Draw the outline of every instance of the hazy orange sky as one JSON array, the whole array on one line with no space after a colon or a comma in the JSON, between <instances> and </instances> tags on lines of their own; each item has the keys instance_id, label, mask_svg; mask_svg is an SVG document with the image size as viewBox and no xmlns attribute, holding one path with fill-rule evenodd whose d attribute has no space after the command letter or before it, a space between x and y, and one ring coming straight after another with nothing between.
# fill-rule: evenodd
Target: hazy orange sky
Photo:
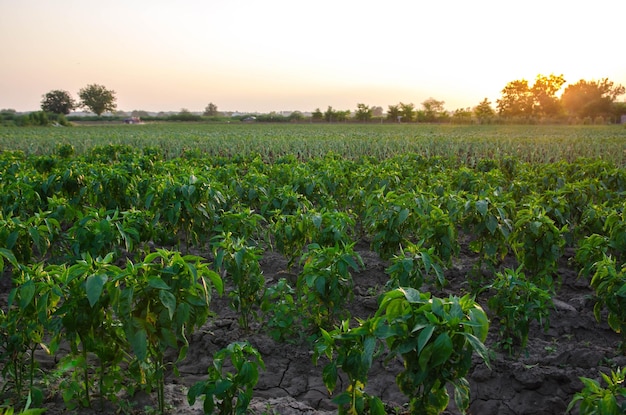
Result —
<instances>
[{"instance_id":1,"label":"hazy orange sky","mask_svg":"<svg viewBox=\"0 0 626 415\"><path fill-rule=\"evenodd\" d=\"M76 99L79 88L96 82L116 91L118 110L178 111L182 108L201 112L210 101L223 111L324 110L327 106L354 111L358 102L382 107L408 101L418 106L429 96L444 101L447 110L474 106L487 96L494 104L506 82L524 78L532 82L537 74L563 74L568 82L606 78L626 86L625 0L597 0L593 2L492 0L404 1L332 0L305 1L269 0L181 0L134 0L97 2L86 0L0 0L0 37L3 42L0 69L0 108L12 108L20 111L39 110L42 95L54 89L68 90Z\"/></svg>"}]
</instances>

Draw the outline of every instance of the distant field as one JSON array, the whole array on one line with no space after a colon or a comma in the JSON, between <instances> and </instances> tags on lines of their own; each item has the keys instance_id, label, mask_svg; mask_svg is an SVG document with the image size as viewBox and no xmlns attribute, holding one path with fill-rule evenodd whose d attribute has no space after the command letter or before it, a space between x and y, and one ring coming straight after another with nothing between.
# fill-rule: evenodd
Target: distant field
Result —
<instances>
[{"instance_id":1,"label":"distant field","mask_svg":"<svg viewBox=\"0 0 626 415\"><path fill-rule=\"evenodd\" d=\"M414 125L296 124L217 124L161 123L138 125L96 125L67 128L0 128L0 150L20 150L27 154L43 155L54 153L58 145L71 144L79 155L96 146L117 145L130 145L136 148L159 147L169 159L188 153L227 156L257 153L269 160L287 154L293 154L302 159L319 156L331 151L349 158L364 156L384 158L403 153L414 152L429 156L456 157L471 164L473 159L498 158L509 155L531 162L571 161L581 157L600 158L611 161L620 166L626 165L626 128L622 126L528 126L512 125L498 126Z\"/></svg>"}]
</instances>

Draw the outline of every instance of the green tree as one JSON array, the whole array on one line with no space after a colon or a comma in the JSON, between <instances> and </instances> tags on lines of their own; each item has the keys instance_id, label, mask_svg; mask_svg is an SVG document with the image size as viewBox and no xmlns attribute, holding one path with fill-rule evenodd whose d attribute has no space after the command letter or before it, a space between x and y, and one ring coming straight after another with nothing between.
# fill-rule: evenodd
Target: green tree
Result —
<instances>
[{"instance_id":1,"label":"green tree","mask_svg":"<svg viewBox=\"0 0 626 415\"><path fill-rule=\"evenodd\" d=\"M332 107L333 106L328 106L327 110L324 113L324 118L327 122L331 122L335 120L336 113L335 112Z\"/></svg>"},{"instance_id":2,"label":"green tree","mask_svg":"<svg viewBox=\"0 0 626 415\"><path fill-rule=\"evenodd\" d=\"M74 100L71 96L69 92L62 90L52 90L44 95L41 104L41 108L43 111L58 114L62 114L66 115L76 108L76 104Z\"/></svg>"},{"instance_id":3,"label":"green tree","mask_svg":"<svg viewBox=\"0 0 626 415\"><path fill-rule=\"evenodd\" d=\"M113 112L116 108L116 100L115 91L107 89L105 86L96 84L91 84L81 89L78 94L81 100L79 104L80 107L86 108L100 117L105 112Z\"/></svg>"},{"instance_id":4,"label":"green tree","mask_svg":"<svg viewBox=\"0 0 626 415\"><path fill-rule=\"evenodd\" d=\"M535 82L531 89L534 101L534 107L533 111L535 115L542 117L551 117L558 116L561 112L561 101L556 97L556 93L560 90L564 83L566 82L562 74L557 76L553 74L546 76L539 74L536 78Z\"/></svg>"},{"instance_id":5,"label":"green tree","mask_svg":"<svg viewBox=\"0 0 626 415\"><path fill-rule=\"evenodd\" d=\"M218 108L214 103L210 102L205 108L203 115L206 116L215 116L219 115Z\"/></svg>"},{"instance_id":6,"label":"green tree","mask_svg":"<svg viewBox=\"0 0 626 415\"><path fill-rule=\"evenodd\" d=\"M480 124L490 123L495 113L488 98L484 98L484 100L479 103L474 109L474 114L477 118Z\"/></svg>"},{"instance_id":7,"label":"green tree","mask_svg":"<svg viewBox=\"0 0 626 415\"><path fill-rule=\"evenodd\" d=\"M501 91L502 97L497 100L497 106L498 112L502 117L517 118L529 118L533 115L534 97L527 80L523 79L509 82Z\"/></svg>"},{"instance_id":8,"label":"green tree","mask_svg":"<svg viewBox=\"0 0 626 415\"><path fill-rule=\"evenodd\" d=\"M414 120L416 113L415 107L413 103L410 103L406 104L401 102L399 105L400 109L400 115L402 116L402 120L406 122L410 122Z\"/></svg>"},{"instance_id":9,"label":"green tree","mask_svg":"<svg viewBox=\"0 0 626 415\"><path fill-rule=\"evenodd\" d=\"M350 110L337 110L339 111L335 111L335 116L337 121L346 121L349 119L351 112Z\"/></svg>"},{"instance_id":10,"label":"green tree","mask_svg":"<svg viewBox=\"0 0 626 415\"><path fill-rule=\"evenodd\" d=\"M387 119L392 121L395 122L399 122L401 117L400 113L400 109L399 105L389 105L388 108L387 115Z\"/></svg>"},{"instance_id":11,"label":"green tree","mask_svg":"<svg viewBox=\"0 0 626 415\"><path fill-rule=\"evenodd\" d=\"M358 103L357 106L357 110L355 113L355 118L360 121L367 121L371 120L372 116L372 109L367 105L362 103Z\"/></svg>"},{"instance_id":12,"label":"green tree","mask_svg":"<svg viewBox=\"0 0 626 415\"><path fill-rule=\"evenodd\" d=\"M593 81L579 80L576 84L572 84L566 87L561 98L562 105L570 116L594 118L598 116L610 116L613 108L613 104L617 97L625 93L625 88L621 85L616 85L606 77L598 81Z\"/></svg>"},{"instance_id":13,"label":"green tree","mask_svg":"<svg viewBox=\"0 0 626 415\"><path fill-rule=\"evenodd\" d=\"M423 109L424 117L424 121L428 122L432 122L436 121L439 116L445 112L444 107L445 101L439 101L431 97L421 103Z\"/></svg>"},{"instance_id":14,"label":"green tree","mask_svg":"<svg viewBox=\"0 0 626 415\"><path fill-rule=\"evenodd\" d=\"M301 121L305 118L301 111L293 111L288 117L289 120L293 122L296 122Z\"/></svg>"},{"instance_id":15,"label":"green tree","mask_svg":"<svg viewBox=\"0 0 626 415\"><path fill-rule=\"evenodd\" d=\"M456 124L471 124L472 122L472 110L468 107L466 108L460 108L455 110L452 116L452 122Z\"/></svg>"},{"instance_id":16,"label":"green tree","mask_svg":"<svg viewBox=\"0 0 626 415\"><path fill-rule=\"evenodd\" d=\"M320 121L324 119L324 115L319 108L316 108L314 112L312 114L312 121Z\"/></svg>"}]
</instances>

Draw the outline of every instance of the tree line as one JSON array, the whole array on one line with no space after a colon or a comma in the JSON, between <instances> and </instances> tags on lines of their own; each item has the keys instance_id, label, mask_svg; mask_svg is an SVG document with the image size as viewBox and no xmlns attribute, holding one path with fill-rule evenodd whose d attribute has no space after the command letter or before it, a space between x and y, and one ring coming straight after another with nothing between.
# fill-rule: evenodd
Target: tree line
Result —
<instances>
[{"instance_id":1,"label":"tree line","mask_svg":"<svg viewBox=\"0 0 626 415\"><path fill-rule=\"evenodd\" d=\"M461 108L451 111L444 109L445 102L431 97L422 102L419 108L414 104L402 102L388 106L386 113L382 107L358 103L354 113L350 110L337 110L330 106L323 112L317 107L308 118L298 110L287 116L273 112L252 117L244 115L238 117L241 121L284 122L345 122L349 121L368 122L374 121L401 122L474 123L596 123L619 122L620 116L626 114L626 102L618 102L617 98L625 93L625 87L614 83L607 78L589 81L582 79L564 88L566 81L563 75L543 75L539 73L532 84L524 79L511 81L505 85L495 106L486 98L473 107ZM79 108L84 108L100 117L103 113L116 111L116 93L102 85L91 84L79 90L77 102L66 90L52 90L42 96L41 107L43 114L36 113L25 116L24 124L44 125L51 121L63 124L67 121L62 117ZM186 121L201 121L207 117L218 120L223 114L218 111L217 105L210 102L201 116L184 109L178 114L168 116L165 120ZM145 111L132 111L136 113L148 116Z\"/></svg>"}]
</instances>

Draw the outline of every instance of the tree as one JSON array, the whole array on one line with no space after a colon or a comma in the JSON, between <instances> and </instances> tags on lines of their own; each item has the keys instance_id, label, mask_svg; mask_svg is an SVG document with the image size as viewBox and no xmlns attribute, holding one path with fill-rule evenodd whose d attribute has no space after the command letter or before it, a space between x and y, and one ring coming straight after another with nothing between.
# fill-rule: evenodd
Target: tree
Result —
<instances>
[{"instance_id":1,"label":"tree","mask_svg":"<svg viewBox=\"0 0 626 415\"><path fill-rule=\"evenodd\" d=\"M81 100L79 106L82 107L87 108L98 116L100 116L105 112L113 112L116 108L116 100L115 91L109 90L104 86L96 84L91 84L86 87L81 89L78 94Z\"/></svg>"},{"instance_id":2,"label":"tree","mask_svg":"<svg viewBox=\"0 0 626 415\"><path fill-rule=\"evenodd\" d=\"M373 106L372 108L371 106L372 113L374 117L382 117L384 112L383 108L380 106Z\"/></svg>"},{"instance_id":3,"label":"tree","mask_svg":"<svg viewBox=\"0 0 626 415\"><path fill-rule=\"evenodd\" d=\"M311 117L312 119L312 121L322 121L324 117L324 115L319 108L316 108Z\"/></svg>"},{"instance_id":4,"label":"tree","mask_svg":"<svg viewBox=\"0 0 626 415\"><path fill-rule=\"evenodd\" d=\"M452 116L452 122L456 124L471 124L472 122L472 113L471 109L469 107L465 108L460 108L455 110Z\"/></svg>"},{"instance_id":5,"label":"tree","mask_svg":"<svg viewBox=\"0 0 626 415\"><path fill-rule=\"evenodd\" d=\"M598 116L608 116L612 113L613 105L617 97L625 93L625 88L621 85L616 85L605 77L599 81L586 81L582 79L575 84L570 85L566 87L562 95L561 100L563 106L569 115L583 118L588 117L594 118Z\"/></svg>"},{"instance_id":6,"label":"tree","mask_svg":"<svg viewBox=\"0 0 626 415\"><path fill-rule=\"evenodd\" d=\"M337 121L347 121L350 116L351 112L350 110L339 110L334 112Z\"/></svg>"},{"instance_id":7,"label":"tree","mask_svg":"<svg viewBox=\"0 0 626 415\"><path fill-rule=\"evenodd\" d=\"M399 105L400 107L400 115L402 116L402 120L406 122L411 122L414 118L416 113L414 104L413 103L405 104L401 102Z\"/></svg>"},{"instance_id":8,"label":"tree","mask_svg":"<svg viewBox=\"0 0 626 415\"><path fill-rule=\"evenodd\" d=\"M398 105L389 105L388 108L387 115L387 119L388 119L394 122L399 122L401 117L400 112L400 106Z\"/></svg>"},{"instance_id":9,"label":"tree","mask_svg":"<svg viewBox=\"0 0 626 415\"><path fill-rule=\"evenodd\" d=\"M71 96L69 92L62 90L53 90L42 96L41 108L44 112L48 112L58 114L62 114L66 115L76 108L76 104L74 100Z\"/></svg>"},{"instance_id":10,"label":"tree","mask_svg":"<svg viewBox=\"0 0 626 415\"><path fill-rule=\"evenodd\" d=\"M362 103L358 103L357 106L357 110L355 113L355 118L360 121L369 121L372 117L372 109L367 105Z\"/></svg>"},{"instance_id":11,"label":"tree","mask_svg":"<svg viewBox=\"0 0 626 415\"><path fill-rule=\"evenodd\" d=\"M333 110L332 106L328 106L327 110L324 113L324 117L327 122L330 122L334 120L336 115L335 111Z\"/></svg>"},{"instance_id":12,"label":"tree","mask_svg":"<svg viewBox=\"0 0 626 415\"><path fill-rule=\"evenodd\" d=\"M478 120L480 124L489 123L493 117L495 113L488 98L484 98L484 100L479 103L474 109L474 114Z\"/></svg>"},{"instance_id":13,"label":"tree","mask_svg":"<svg viewBox=\"0 0 626 415\"><path fill-rule=\"evenodd\" d=\"M533 95L534 103L533 113L538 116L543 117L551 117L558 116L561 112L561 101L556 97L556 93L560 90L564 83L566 82L562 74L557 76L553 74L546 76L539 74L536 78L535 82L531 89Z\"/></svg>"},{"instance_id":14,"label":"tree","mask_svg":"<svg viewBox=\"0 0 626 415\"><path fill-rule=\"evenodd\" d=\"M217 105L216 105L211 102L205 107L205 109L203 115L206 116L215 116L219 115L218 109Z\"/></svg>"},{"instance_id":15,"label":"tree","mask_svg":"<svg viewBox=\"0 0 626 415\"><path fill-rule=\"evenodd\" d=\"M510 81L501 92L502 94L502 98L497 100L497 108L500 115L506 117L522 118L521 117L529 118L533 115L534 97L526 79Z\"/></svg>"},{"instance_id":16,"label":"tree","mask_svg":"<svg viewBox=\"0 0 626 415\"><path fill-rule=\"evenodd\" d=\"M428 122L432 122L436 121L439 116L445 111L443 107L445 103L444 101L439 101L431 97L421 103L423 108L424 116L424 121Z\"/></svg>"},{"instance_id":17,"label":"tree","mask_svg":"<svg viewBox=\"0 0 626 415\"><path fill-rule=\"evenodd\" d=\"M293 122L298 122L303 120L304 119L304 115L302 112L298 111L293 111L288 117L289 120Z\"/></svg>"}]
</instances>

